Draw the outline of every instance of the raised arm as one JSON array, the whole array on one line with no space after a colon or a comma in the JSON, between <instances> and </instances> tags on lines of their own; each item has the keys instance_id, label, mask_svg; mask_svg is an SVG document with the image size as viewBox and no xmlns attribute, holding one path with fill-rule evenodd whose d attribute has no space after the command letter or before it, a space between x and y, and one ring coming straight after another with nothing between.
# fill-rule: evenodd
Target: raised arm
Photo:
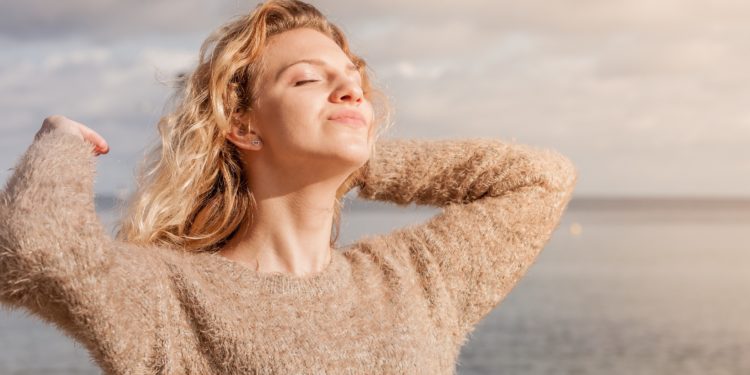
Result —
<instances>
[{"instance_id":1,"label":"raised arm","mask_svg":"<svg viewBox=\"0 0 750 375\"><path fill-rule=\"evenodd\" d=\"M165 267L156 254L143 248L118 245L106 234L95 213L93 190L95 163L92 145L70 134L57 130L42 135L34 141L21 158L0 197L0 302L10 307L22 307L61 329L71 337L84 344L105 370L118 367L140 370L152 348L153 337L142 333L152 332L160 322L159 310L168 291L158 279L166 277ZM133 363L112 363L107 360L124 356L132 359Z\"/></svg>"},{"instance_id":2,"label":"raised arm","mask_svg":"<svg viewBox=\"0 0 750 375\"><path fill-rule=\"evenodd\" d=\"M419 280L435 304L440 291L448 291L450 306L436 306L457 319L458 335L464 336L505 297L525 273L549 239L571 197L578 174L570 160L555 151L492 139L439 140L385 139L380 141L367 164L358 195L363 198L388 201L403 205L413 203L443 207L442 211L425 222L404 227L384 235L367 237L362 241L382 241L400 254L392 254L414 269Z\"/></svg>"}]
</instances>

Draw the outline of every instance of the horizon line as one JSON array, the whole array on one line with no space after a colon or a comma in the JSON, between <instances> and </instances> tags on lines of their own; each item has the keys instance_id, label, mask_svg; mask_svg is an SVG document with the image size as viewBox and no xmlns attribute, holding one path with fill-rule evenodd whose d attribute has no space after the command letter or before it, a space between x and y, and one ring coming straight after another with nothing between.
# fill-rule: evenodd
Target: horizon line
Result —
<instances>
[{"instance_id":1,"label":"horizon line","mask_svg":"<svg viewBox=\"0 0 750 375\"><path fill-rule=\"evenodd\" d=\"M604 209L634 209L638 210L649 209L711 209L750 210L750 196L672 196L664 195L642 196L622 196L587 195L583 196L574 196L568 204L568 208L573 210ZM343 210L378 209L392 209L396 208L422 210L439 209L439 206L427 205L418 205L414 203L402 205L387 201L363 199L356 196L343 196ZM98 208L111 209L126 202L115 194L95 194L95 203Z\"/></svg>"}]
</instances>

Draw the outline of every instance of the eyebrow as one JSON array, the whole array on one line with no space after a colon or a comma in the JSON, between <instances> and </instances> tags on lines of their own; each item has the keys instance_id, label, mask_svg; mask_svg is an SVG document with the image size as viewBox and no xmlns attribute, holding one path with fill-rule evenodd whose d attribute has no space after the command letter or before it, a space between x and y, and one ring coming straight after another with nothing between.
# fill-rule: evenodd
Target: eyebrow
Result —
<instances>
[{"instance_id":1,"label":"eyebrow","mask_svg":"<svg viewBox=\"0 0 750 375\"><path fill-rule=\"evenodd\" d=\"M326 66L330 65L323 60L315 58L309 58L307 59L302 59L294 62L286 66L279 71L276 75L276 80L278 80L284 72L293 66L297 64L304 63L321 66ZM346 67L347 71L352 72L359 72L357 67L353 64L349 63Z\"/></svg>"}]
</instances>

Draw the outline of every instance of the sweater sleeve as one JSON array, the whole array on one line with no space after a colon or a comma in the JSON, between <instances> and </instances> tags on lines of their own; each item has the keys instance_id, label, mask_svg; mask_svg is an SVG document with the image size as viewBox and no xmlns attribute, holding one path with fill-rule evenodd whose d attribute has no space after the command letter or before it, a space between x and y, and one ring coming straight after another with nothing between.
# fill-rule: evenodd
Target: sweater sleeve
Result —
<instances>
[{"instance_id":1,"label":"sweater sleeve","mask_svg":"<svg viewBox=\"0 0 750 375\"><path fill-rule=\"evenodd\" d=\"M441 211L426 221L400 228L384 235L368 237L372 241L379 241L412 269L427 294L433 294L432 303L439 299L434 296L447 291L449 305L435 307L455 318L459 336L464 336L507 295L527 270L550 238L571 198L578 173L571 161L556 151L493 139L479 139L446 140L384 139L378 141L360 182L358 195L362 198L388 201L403 206L411 203L441 207Z\"/></svg>"},{"instance_id":2,"label":"sweater sleeve","mask_svg":"<svg viewBox=\"0 0 750 375\"><path fill-rule=\"evenodd\" d=\"M20 159L0 196L0 302L11 308L23 308L63 331L68 336L83 344L104 370L129 368L138 374L148 362L169 289L160 278L164 278L166 266L157 253L146 248L116 242L107 235L95 213L93 190L95 163L92 145L72 135L55 130L36 139Z\"/></svg>"}]
</instances>

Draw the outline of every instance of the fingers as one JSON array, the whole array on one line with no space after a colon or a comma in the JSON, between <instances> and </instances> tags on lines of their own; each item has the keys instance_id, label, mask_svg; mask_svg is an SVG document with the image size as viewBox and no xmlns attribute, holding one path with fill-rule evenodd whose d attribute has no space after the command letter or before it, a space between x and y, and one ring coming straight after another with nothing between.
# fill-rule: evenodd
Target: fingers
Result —
<instances>
[{"instance_id":1,"label":"fingers","mask_svg":"<svg viewBox=\"0 0 750 375\"><path fill-rule=\"evenodd\" d=\"M89 141L91 143L95 146L95 152L98 154L105 154L109 152L109 147L106 141L102 136L92 129L74 120L66 119L71 123L76 126L83 136L85 140Z\"/></svg>"},{"instance_id":2,"label":"fingers","mask_svg":"<svg viewBox=\"0 0 750 375\"><path fill-rule=\"evenodd\" d=\"M92 143L95 147L95 151L98 154L105 154L109 152L109 147L106 141L103 137L93 130L85 126L81 125L82 126L81 131L84 137L84 139Z\"/></svg>"},{"instance_id":3,"label":"fingers","mask_svg":"<svg viewBox=\"0 0 750 375\"><path fill-rule=\"evenodd\" d=\"M105 154L109 152L109 145L103 137L92 129L78 122L61 115L54 115L46 118L43 123L42 128L37 134L37 138L42 133L49 131L56 128L61 129L68 133L76 135L92 144L96 155Z\"/></svg>"}]
</instances>

